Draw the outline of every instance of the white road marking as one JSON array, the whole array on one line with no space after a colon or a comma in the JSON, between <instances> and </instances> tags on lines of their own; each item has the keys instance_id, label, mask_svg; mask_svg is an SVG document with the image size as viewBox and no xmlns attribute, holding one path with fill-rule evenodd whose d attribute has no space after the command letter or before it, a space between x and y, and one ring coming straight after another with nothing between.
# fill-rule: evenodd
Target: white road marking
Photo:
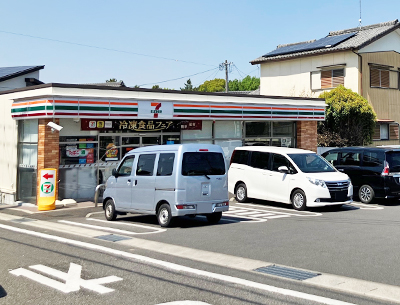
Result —
<instances>
[{"instance_id":1,"label":"white road marking","mask_svg":"<svg viewBox=\"0 0 400 305\"><path fill-rule=\"evenodd\" d=\"M289 215L294 216L302 217L307 216L305 217L316 216L320 216L323 214L321 213L305 211L295 211L291 212L286 208L282 208L270 206L262 206L262 207L266 209L261 209L260 208L261 207L260 205L244 203L236 203L235 205L245 206L256 207L264 211L268 211L268 213L270 209L274 210L278 210L283 211L278 213L280 213ZM246 209L246 207L237 207L240 208ZM230 208L232 207L231 205Z\"/></svg>"},{"instance_id":2,"label":"white road marking","mask_svg":"<svg viewBox=\"0 0 400 305\"><path fill-rule=\"evenodd\" d=\"M153 232L143 232L137 233L139 232L134 232L118 229L109 227L105 227L94 225L85 224L81 223L63 220L59 220L58 222L77 226L100 230L117 233L131 235L139 235L150 234L159 233L167 231L166 229L152 228L154 227L137 225L137 227L142 227L144 228L153 230ZM94 221L97 219L89 219L87 220L92 220ZM102 220L96 220L98 221L102 222Z\"/></svg>"},{"instance_id":3,"label":"white road marking","mask_svg":"<svg viewBox=\"0 0 400 305\"><path fill-rule=\"evenodd\" d=\"M192 301L187 300L183 301L176 301L165 303L161 303L156 305L211 305L211 304L198 301Z\"/></svg>"},{"instance_id":4,"label":"white road marking","mask_svg":"<svg viewBox=\"0 0 400 305\"><path fill-rule=\"evenodd\" d=\"M158 231L166 231L167 229L156 228L151 226L135 224L134 223L118 222L114 222L114 224L122 225L126 226L130 226L142 228L155 230ZM110 223L109 221L105 220L98 219L92 218L88 218L87 220L100 222L109 223Z\"/></svg>"},{"instance_id":5,"label":"white road marking","mask_svg":"<svg viewBox=\"0 0 400 305\"><path fill-rule=\"evenodd\" d=\"M102 211L100 212L95 212L89 213L84 217L89 218L93 215L96 214L104 214L104 212Z\"/></svg>"},{"instance_id":6,"label":"white road marking","mask_svg":"<svg viewBox=\"0 0 400 305\"><path fill-rule=\"evenodd\" d=\"M85 280L81 278L81 274L82 266L70 262L70 267L68 273L63 272L43 265L36 265L30 266L30 268L52 276L66 281L65 284L28 270L21 268L11 271L12 274L19 276L21 275L40 283L63 292L66 293L77 291L79 291L81 287L103 294L114 291L115 290L101 285L123 280L120 277L112 276L89 280Z\"/></svg>"},{"instance_id":7,"label":"white road marking","mask_svg":"<svg viewBox=\"0 0 400 305\"><path fill-rule=\"evenodd\" d=\"M259 283L239 278L201 270L172 263L159 260L144 256L105 247L80 241L65 238L44 233L37 232L1 224L0 223L0 228L11 231L29 235L66 244L80 247L96 251L100 251L109 254L136 260L141 262L159 266L180 272L184 272L223 281L270 292L316 302L333 305L348 305L353 303L344 302L337 300L305 293Z\"/></svg>"}]
</instances>

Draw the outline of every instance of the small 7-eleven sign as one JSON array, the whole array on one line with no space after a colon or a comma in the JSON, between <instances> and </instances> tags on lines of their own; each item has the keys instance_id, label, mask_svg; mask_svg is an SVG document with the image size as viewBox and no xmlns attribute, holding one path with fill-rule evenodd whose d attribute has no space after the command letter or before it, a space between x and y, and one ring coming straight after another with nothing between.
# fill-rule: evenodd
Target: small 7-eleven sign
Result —
<instances>
[{"instance_id":1,"label":"small 7-eleven sign","mask_svg":"<svg viewBox=\"0 0 400 305\"><path fill-rule=\"evenodd\" d=\"M38 200L38 210L50 210L55 209L56 191L57 187L56 180L57 174L57 170L53 168L49 168L40 170L40 176Z\"/></svg>"}]
</instances>

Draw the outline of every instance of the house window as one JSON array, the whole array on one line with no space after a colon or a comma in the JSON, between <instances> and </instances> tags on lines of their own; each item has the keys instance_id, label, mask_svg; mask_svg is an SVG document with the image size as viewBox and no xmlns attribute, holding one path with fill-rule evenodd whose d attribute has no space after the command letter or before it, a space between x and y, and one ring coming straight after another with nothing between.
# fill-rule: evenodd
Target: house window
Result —
<instances>
[{"instance_id":1,"label":"house window","mask_svg":"<svg viewBox=\"0 0 400 305\"><path fill-rule=\"evenodd\" d=\"M387 124L381 124L380 127L380 139L383 140L388 140L389 138L389 125Z\"/></svg>"},{"instance_id":2,"label":"house window","mask_svg":"<svg viewBox=\"0 0 400 305\"><path fill-rule=\"evenodd\" d=\"M370 71L370 85L371 87L384 88L389 88L390 82L389 70L375 68L371 68Z\"/></svg>"},{"instance_id":3,"label":"house window","mask_svg":"<svg viewBox=\"0 0 400 305\"><path fill-rule=\"evenodd\" d=\"M329 88L334 88L340 85L344 85L344 69L335 69L331 70L322 70L321 73L321 87L322 89Z\"/></svg>"}]
</instances>

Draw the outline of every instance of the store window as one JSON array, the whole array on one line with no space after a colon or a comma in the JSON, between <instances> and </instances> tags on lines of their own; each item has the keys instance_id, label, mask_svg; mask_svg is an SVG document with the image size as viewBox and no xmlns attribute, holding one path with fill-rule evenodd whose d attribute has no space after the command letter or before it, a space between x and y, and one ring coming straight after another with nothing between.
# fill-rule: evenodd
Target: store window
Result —
<instances>
[{"instance_id":1,"label":"store window","mask_svg":"<svg viewBox=\"0 0 400 305\"><path fill-rule=\"evenodd\" d=\"M295 147L295 122L269 122L245 122L245 138L244 142L246 146L254 145L261 146L267 146L290 147Z\"/></svg>"},{"instance_id":2,"label":"store window","mask_svg":"<svg viewBox=\"0 0 400 305\"><path fill-rule=\"evenodd\" d=\"M68 137L60 137L60 165L65 165L80 164L82 165L96 163L97 153L97 136L78 136L80 137L73 136Z\"/></svg>"},{"instance_id":3,"label":"store window","mask_svg":"<svg viewBox=\"0 0 400 305\"><path fill-rule=\"evenodd\" d=\"M36 192L37 170L38 135L38 120L22 120L18 122L18 158L17 181L18 184L17 189L17 199L25 202L36 203Z\"/></svg>"}]
</instances>

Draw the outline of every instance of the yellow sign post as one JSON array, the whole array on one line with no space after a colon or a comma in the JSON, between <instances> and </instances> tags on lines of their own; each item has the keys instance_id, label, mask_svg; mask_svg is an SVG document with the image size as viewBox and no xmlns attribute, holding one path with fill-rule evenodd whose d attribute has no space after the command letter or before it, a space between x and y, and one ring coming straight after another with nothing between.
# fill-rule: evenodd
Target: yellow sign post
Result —
<instances>
[{"instance_id":1,"label":"yellow sign post","mask_svg":"<svg viewBox=\"0 0 400 305\"><path fill-rule=\"evenodd\" d=\"M40 182L39 187L40 189L38 199L38 210L55 210L55 205L57 185L57 170L53 168L48 168L40 170Z\"/></svg>"}]
</instances>

